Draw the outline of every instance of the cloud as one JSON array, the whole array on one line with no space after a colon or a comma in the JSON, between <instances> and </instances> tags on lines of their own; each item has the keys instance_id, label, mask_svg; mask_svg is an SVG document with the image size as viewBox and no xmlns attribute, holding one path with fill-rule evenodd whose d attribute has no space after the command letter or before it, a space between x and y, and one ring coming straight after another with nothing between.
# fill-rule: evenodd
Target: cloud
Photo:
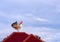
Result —
<instances>
[{"instance_id":1,"label":"cloud","mask_svg":"<svg viewBox=\"0 0 60 42\"><path fill-rule=\"evenodd\" d=\"M37 3L35 2L39 3L50 4L54 3L55 2L57 1L55 0L8 0L10 1L6 0L3 0L3 2L6 1L4 2L16 3Z\"/></svg>"},{"instance_id":2,"label":"cloud","mask_svg":"<svg viewBox=\"0 0 60 42\"><path fill-rule=\"evenodd\" d=\"M36 18L35 17L36 21L45 22L50 22L46 19L42 18Z\"/></svg>"},{"instance_id":3,"label":"cloud","mask_svg":"<svg viewBox=\"0 0 60 42\"><path fill-rule=\"evenodd\" d=\"M42 18L36 16L31 13L20 14L16 13L18 14L7 14L2 12L1 14L0 12L0 16L6 18L8 21L15 20L15 21L18 20L28 21L33 22L31 21L35 22L33 21L45 22L50 22L46 19Z\"/></svg>"},{"instance_id":4,"label":"cloud","mask_svg":"<svg viewBox=\"0 0 60 42\"><path fill-rule=\"evenodd\" d=\"M33 13L34 15L37 15L41 17L44 19L45 18L46 19L47 18L47 19L51 19L53 21L54 20L55 22L54 23L55 23L56 21L59 21L59 20L56 20L57 19L57 16L59 18L59 14L58 15L56 13L57 10L56 10L56 3L57 3L57 0L4 0L2 1L3 3L2 3L3 5L1 5L2 8L1 8L1 11L7 12L7 13L11 13L12 12L12 13L19 13L20 14L20 13ZM21 5L20 3L22 3ZM37 19L40 20L40 19ZM19 3L17 4L17 3ZM27 3L25 4L25 3ZM6 6L5 5L6 5ZM5 10L5 11L4 10ZM54 19L55 18L55 19ZM56 20L56 21L55 21Z\"/></svg>"},{"instance_id":5,"label":"cloud","mask_svg":"<svg viewBox=\"0 0 60 42\"><path fill-rule=\"evenodd\" d=\"M28 13L24 14L25 16L30 17L35 16L31 13Z\"/></svg>"},{"instance_id":6,"label":"cloud","mask_svg":"<svg viewBox=\"0 0 60 42\"><path fill-rule=\"evenodd\" d=\"M49 22L49 20L47 19L38 17L31 13L27 13L29 14L25 14L25 15L27 19L28 20L28 19L32 21L44 22ZM29 18L27 18L27 17L28 17Z\"/></svg>"}]
</instances>

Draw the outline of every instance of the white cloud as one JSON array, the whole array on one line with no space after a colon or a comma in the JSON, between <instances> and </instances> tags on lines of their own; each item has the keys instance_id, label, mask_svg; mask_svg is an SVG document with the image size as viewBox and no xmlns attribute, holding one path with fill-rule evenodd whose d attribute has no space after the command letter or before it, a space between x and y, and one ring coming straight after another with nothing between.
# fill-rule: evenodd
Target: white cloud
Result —
<instances>
[{"instance_id":1,"label":"white cloud","mask_svg":"<svg viewBox=\"0 0 60 42\"><path fill-rule=\"evenodd\" d=\"M46 19L42 18L36 18L36 21L45 22L50 22Z\"/></svg>"},{"instance_id":2,"label":"white cloud","mask_svg":"<svg viewBox=\"0 0 60 42\"><path fill-rule=\"evenodd\" d=\"M32 17L34 15L31 13L26 13L25 16Z\"/></svg>"},{"instance_id":3,"label":"white cloud","mask_svg":"<svg viewBox=\"0 0 60 42\"><path fill-rule=\"evenodd\" d=\"M9 0L11 2L11 1L14 2L47 2L48 3L56 1L57 0ZM5 1L9 1L7 0L5 0Z\"/></svg>"},{"instance_id":4,"label":"white cloud","mask_svg":"<svg viewBox=\"0 0 60 42\"><path fill-rule=\"evenodd\" d=\"M24 21L35 22L37 21L40 22L49 22L49 20L46 20L48 19L38 17L31 13L19 14L8 14L1 12L0 11L0 16L5 17L9 22L12 21L10 22L14 21L18 20L16 21L22 21L20 20Z\"/></svg>"},{"instance_id":5,"label":"white cloud","mask_svg":"<svg viewBox=\"0 0 60 42\"><path fill-rule=\"evenodd\" d=\"M56 1L57 0L3 0L2 2L10 3L17 4L34 4L41 3L45 4L54 5Z\"/></svg>"}]
</instances>

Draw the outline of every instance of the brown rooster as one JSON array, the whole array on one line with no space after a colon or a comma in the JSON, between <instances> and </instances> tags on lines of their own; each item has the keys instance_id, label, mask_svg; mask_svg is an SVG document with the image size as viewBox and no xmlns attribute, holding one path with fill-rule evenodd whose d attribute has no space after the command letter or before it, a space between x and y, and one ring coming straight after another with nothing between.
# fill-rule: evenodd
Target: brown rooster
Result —
<instances>
[{"instance_id":1,"label":"brown rooster","mask_svg":"<svg viewBox=\"0 0 60 42\"><path fill-rule=\"evenodd\" d=\"M11 26L18 31L20 30L18 29L21 29L23 21L22 21L19 23L17 23L17 21L13 23L12 24Z\"/></svg>"}]
</instances>

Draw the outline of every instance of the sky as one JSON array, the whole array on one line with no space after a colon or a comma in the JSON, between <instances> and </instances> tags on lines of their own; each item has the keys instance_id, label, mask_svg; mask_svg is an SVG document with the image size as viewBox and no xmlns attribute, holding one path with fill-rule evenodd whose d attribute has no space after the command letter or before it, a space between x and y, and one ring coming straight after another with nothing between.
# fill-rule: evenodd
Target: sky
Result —
<instances>
[{"instance_id":1,"label":"sky","mask_svg":"<svg viewBox=\"0 0 60 42\"><path fill-rule=\"evenodd\" d=\"M23 21L23 26L20 31L21 32L25 32L29 34L31 34L31 33L35 35L39 35L43 41L44 40L46 42L60 42L60 0L0 0L0 41L4 39L3 38L7 37L9 35L13 32L16 32L16 30L11 27L11 24L16 21L21 22L19 21Z\"/></svg>"}]
</instances>

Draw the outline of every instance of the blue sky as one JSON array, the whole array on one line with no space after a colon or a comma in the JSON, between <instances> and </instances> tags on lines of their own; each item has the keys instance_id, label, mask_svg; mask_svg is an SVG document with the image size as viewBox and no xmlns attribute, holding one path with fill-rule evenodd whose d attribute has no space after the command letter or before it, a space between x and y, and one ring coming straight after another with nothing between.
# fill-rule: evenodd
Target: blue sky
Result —
<instances>
[{"instance_id":1,"label":"blue sky","mask_svg":"<svg viewBox=\"0 0 60 42\"><path fill-rule=\"evenodd\" d=\"M42 39L47 42L60 42L60 0L0 0L0 40L2 40L2 39L10 34L15 31L11 26L10 26L13 22L18 21L18 22L22 20L24 22L23 25L22 29L19 31L23 31L29 33L29 34L32 33L36 35L42 36L41 37Z\"/></svg>"}]
</instances>

